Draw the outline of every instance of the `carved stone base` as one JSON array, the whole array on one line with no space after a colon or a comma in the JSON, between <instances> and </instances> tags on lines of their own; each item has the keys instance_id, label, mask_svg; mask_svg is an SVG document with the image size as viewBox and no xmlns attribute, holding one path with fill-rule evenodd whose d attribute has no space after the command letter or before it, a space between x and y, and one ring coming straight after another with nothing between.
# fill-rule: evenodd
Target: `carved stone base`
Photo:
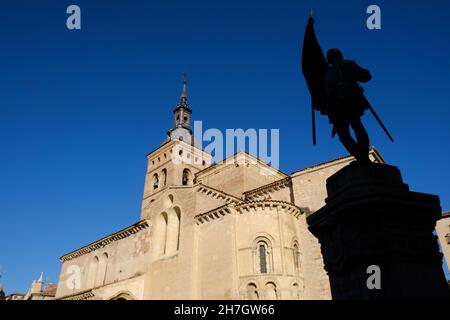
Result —
<instances>
[{"instance_id":1,"label":"carved stone base","mask_svg":"<svg viewBox=\"0 0 450 320\"><path fill-rule=\"evenodd\" d=\"M433 235L436 221L441 215L440 201L438 196L412 192L403 181L398 168L383 164L369 164L364 165L354 162L327 179L328 196L325 206L307 218L310 231L319 239L326 269L329 276L333 299L450 299L450 292L442 268L442 255L439 251L437 237ZM375 277L376 272L367 268L374 265L379 267L381 289L369 289L367 282L376 285Z\"/></svg>"}]
</instances>

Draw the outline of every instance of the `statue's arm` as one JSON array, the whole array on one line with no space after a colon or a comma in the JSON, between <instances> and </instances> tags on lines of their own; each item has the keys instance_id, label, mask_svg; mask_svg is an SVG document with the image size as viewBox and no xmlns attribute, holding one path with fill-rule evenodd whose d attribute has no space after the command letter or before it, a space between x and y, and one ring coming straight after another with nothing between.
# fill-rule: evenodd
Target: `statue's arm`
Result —
<instances>
[{"instance_id":1,"label":"statue's arm","mask_svg":"<svg viewBox=\"0 0 450 320\"><path fill-rule=\"evenodd\" d=\"M370 81L372 78L370 71L361 67L356 63L353 61L348 61L348 66L351 71L351 74L353 74L355 80L364 83Z\"/></svg>"}]
</instances>

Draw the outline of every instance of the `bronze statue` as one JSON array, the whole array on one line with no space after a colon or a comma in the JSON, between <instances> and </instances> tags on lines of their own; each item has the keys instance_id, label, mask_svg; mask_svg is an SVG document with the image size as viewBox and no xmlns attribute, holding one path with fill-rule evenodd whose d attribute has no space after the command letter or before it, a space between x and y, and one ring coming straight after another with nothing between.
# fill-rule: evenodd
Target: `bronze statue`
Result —
<instances>
[{"instance_id":1,"label":"bronze statue","mask_svg":"<svg viewBox=\"0 0 450 320\"><path fill-rule=\"evenodd\" d=\"M361 164L369 162L368 154L369 148L369 137L360 119L368 108L369 109L393 143L393 139L363 94L364 90L360 87L359 82L366 82L371 80L371 75L369 71L362 68L352 60L345 60L340 50L331 48L327 53L326 60L318 42L313 28L314 20L311 14L305 32L302 57L302 68L312 99L313 131L313 143L316 144L315 127L315 110L319 111L324 115L328 115L329 121L333 124L332 137L337 134L341 142L350 154L354 156ZM350 126L355 133L356 141L351 137Z\"/></svg>"}]
</instances>

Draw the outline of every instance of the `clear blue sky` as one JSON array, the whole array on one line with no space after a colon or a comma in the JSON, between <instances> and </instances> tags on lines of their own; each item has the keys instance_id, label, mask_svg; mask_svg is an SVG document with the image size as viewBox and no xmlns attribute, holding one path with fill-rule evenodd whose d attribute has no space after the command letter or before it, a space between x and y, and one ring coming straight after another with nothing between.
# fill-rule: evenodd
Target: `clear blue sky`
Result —
<instances>
[{"instance_id":1,"label":"clear blue sky","mask_svg":"<svg viewBox=\"0 0 450 320\"><path fill-rule=\"evenodd\" d=\"M318 145L315 149L311 143L309 96L300 69L300 49L308 12L312 6L316 13L316 29L323 48L340 47L346 56L373 71L373 81L365 85L368 97L396 139L396 144L391 144L369 114L364 116L372 141L389 163L400 167L404 178L412 190L441 195L443 209L450 209L449 128L450 20L449 1L375 1L382 8L382 31L370 31L365 27L368 1L152 1L18 0L3 2L0 7L0 153L0 263L3 268L3 284L8 292L27 290L31 282L42 270L50 281L57 281L61 255L135 222L139 217L147 154L161 143L172 122L172 111L180 96L180 73L189 72L189 100L194 119L203 120L204 128L280 128L280 167L287 173L346 154L337 139L331 140L327 119L318 119ZM66 7L77 3L82 9L82 31L66 30Z\"/></svg>"}]
</instances>

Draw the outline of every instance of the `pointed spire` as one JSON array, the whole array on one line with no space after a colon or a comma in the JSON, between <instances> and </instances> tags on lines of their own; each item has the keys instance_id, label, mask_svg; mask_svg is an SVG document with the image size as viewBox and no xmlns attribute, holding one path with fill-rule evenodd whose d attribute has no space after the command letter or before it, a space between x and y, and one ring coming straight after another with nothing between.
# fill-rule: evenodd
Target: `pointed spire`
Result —
<instances>
[{"instance_id":1,"label":"pointed spire","mask_svg":"<svg viewBox=\"0 0 450 320\"><path fill-rule=\"evenodd\" d=\"M187 92L186 88L187 80L187 74L185 73L183 73L182 77L183 85L181 98L180 102L180 106L187 106Z\"/></svg>"},{"instance_id":2,"label":"pointed spire","mask_svg":"<svg viewBox=\"0 0 450 320\"><path fill-rule=\"evenodd\" d=\"M37 282L43 282L43 272L41 272L40 275L39 280L38 278Z\"/></svg>"}]
</instances>

